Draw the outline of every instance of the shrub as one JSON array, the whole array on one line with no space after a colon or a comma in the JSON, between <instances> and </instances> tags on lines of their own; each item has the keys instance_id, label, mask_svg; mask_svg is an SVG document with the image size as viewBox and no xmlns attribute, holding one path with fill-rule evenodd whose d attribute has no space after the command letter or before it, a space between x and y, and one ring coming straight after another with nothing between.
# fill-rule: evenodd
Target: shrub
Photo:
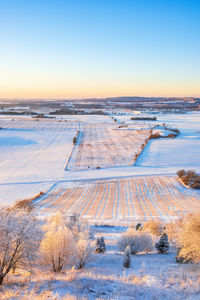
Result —
<instances>
[{"instance_id":1,"label":"shrub","mask_svg":"<svg viewBox=\"0 0 200 300\"><path fill-rule=\"evenodd\" d=\"M159 236L163 233L163 227L161 223L161 222L153 220L149 220L151 221L147 221L143 226L142 230L145 231L146 231L154 235Z\"/></svg>"},{"instance_id":2,"label":"shrub","mask_svg":"<svg viewBox=\"0 0 200 300\"><path fill-rule=\"evenodd\" d=\"M43 192L41 192L34 197L27 199L20 200L14 204L15 205L11 208L14 209L22 209L27 211L30 212L34 209L33 202L35 200L40 197L45 193Z\"/></svg>"},{"instance_id":3,"label":"shrub","mask_svg":"<svg viewBox=\"0 0 200 300\"><path fill-rule=\"evenodd\" d=\"M176 222L169 222L171 223L167 223L165 226L165 231L168 236L168 238L171 242L172 241L176 239L177 226Z\"/></svg>"},{"instance_id":4,"label":"shrub","mask_svg":"<svg viewBox=\"0 0 200 300\"><path fill-rule=\"evenodd\" d=\"M80 218L80 216L79 214L75 214L71 216L70 217L68 222L66 222L66 225L71 231L74 236L74 237L77 242L79 239L80 238L93 239L93 235L87 222L83 222Z\"/></svg>"},{"instance_id":5,"label":"shrub","mask_svg":"<svg viewBox=\"0 0 200 300\"><path fill-rule=\"evenodd\" d=\"M94 248L94 246L93 242L89 239L84 238L80 238L77 242L77 247L76 256L78 269L82 269L85 265L86 263L90 258Z\"/></svg>"},{"instance_id":6,"label":"shrub","mask_svg":"<svg viewBox=\"0 0 200 300\"><path fill-rule=\"evenodd\" d=\"M137 231L133 229L129 229L127 232L122 234L119 240L118 245L119 250L124 252L125 251L127 246L131 246L130 247L131 254L135 254L139 252L144 252L142 251L148 252L152 250L153 248L153 240L150 234L146 232L138 231Z\"/></svg>"},{"instance_id":7,"label":"shrub","mask_svg":"<svg viewBox=\"0 0 200 300\"><path fill-rule=\"evenodd\" d=\"M33 209L32 199L23 199L25 200L21 200L16 203L13 208L14 209L23 209L29 212L31 212Z\"/></svg>"},{"instance_id":8,"label":"shrub","mask_svg":"<svg viewBox=\"0 0 200 300\"><path fill-rule=\"evenodd\" d=\"M91 234L89 228L87 224L80 221L79 215L72 215L68 221L63 214L57 213L50 218L48 223L44 225L44 229L46 233L44 239L42 240L40 250L43 264L52 267L53 272L60 272L64 267L76 264L78 268L83 268L86 262L89 258L93 249L93 243L91 239Z\"/></svg>"},{"instance_id":9,"label":"shrub","mask_svg":"<svg viewBox=\"0 0 200 300\"><path fill-rule=\"evenodd\" d=\"M151 134L150 139L157 139L161 138L161 135L158 133L153 133L155 134Z\"/></svg>"},{"instance_id":10,"label":"shrub","mask_svg":"<svg viewBox=\"0 0 200 300\"><path fill-rule=\"evenodd\" d=\"M15 269L19 267L28 268L35 258L36 258L37 250L39 246L41 235L41 231L39 227L39 223L34 216L26 211L22 210L10 210L0 209L0 273L0 286L4 279L11 269Z\"/></svg>"},{"instance_id":11,"label":"shrub","mask_svg":"<svg viewBox=\"0 0 200 300\"><path fill-rule=\"evenodd\" d=\"M160 238L159 242L156 243L155 246L158 252L159 253L163 254L167 254L169 251L170 246L169 245L167 233L166 235L164 232Z\"/></svg>"},{"instance_id":12,"label":"shrub","mask_svg":"<svg viewBox=\"0 0 200 300\"><path fill-rule=\"evenodd\" d=\"M76 135L73 139L73 144L75 145L77 140L77 136Z\"/></svg>"},{"instance_id":13,"label":"shrub","mask_svg":"<svg viewBox=\"0 0 200 300\"><path fill-rule=\"evenodd\" d=\"M182 169L177 172L177 176L181 178L183 176L187 173L186 172L184 169Z\"/></svg>"},{"instance_id":14,"label":"shrub","mask_svg":"<svg viewBox=\"0 0 200 300\"><path fill-rule=\"evenodd\" d=\"M75 263L76 247L74 237L71 231L65 226L54 223L50 223L48 227L48 230L46 226L45 225L46 232L45 236L41 243L40 250L43 264L52 267L53 272L60 272L64 266L68 265L72 265L74 261Z\"/></svg>"},{"instance_id":15,"label":"shrub","mask_svg":"<svg viewBox=\"0 0 200 300\"><path fill-rule=\"evenodd\" d=\"M131 255L130 246L127 246L125 251L123 263L124 268L130 268L131 262Z\"/></svg>"},{"instance_id":16,"label":"shrub","mask_svg":"<svg viewBox=\"0 0 200 300\"><path fill-rule=\"evenodd\" d=\"M192 170L190 170L186 172L183 170L181 170L177 172L177 174L181 179L183 183L189 186L194 189L200 189L200 175L196 174L196 172Z\"/></svg>"},{"instance_id":17,"label":"shrub","mask_svg":"<svg viewBox=\"0 0 200 300\"><path fill-rule=\"evenodd\" d=\"M98 238L96 242L96 247L95 252L98 253L104 253L106 251L106 247L105 242L103 237L99 238Z\"/></svg>"},{"instance_id":18,"label":"shrub","mask_svg":"<svg viewBox=\"0 0 200 300\"><path fill-rule=\"evenodd\" d=\"M190 261L194 263L199 263L200 261L200 213L196 213L198 214L190 214L184 217L182 225L179 230L178 234L177 235L177 244L179 249L178 253L177 258L182 258L182 261L185 262Z\"/></svg>"},{"instance_id":19,"label":"shrub","mask_svg":"<svg viewBox=\"0 0 200 300\"><path fill-rule=\"evenodd\" d=\"M196 177L194 180L193 184L190 186L194 189L200 189L200 177Z\"/></svg>"},{"instance_id":20,"label":"shrub","mask_svg":"<svg viewBox=\"0 0 200 300\"><path fill-rule=\"evenodd\" d=\"M191 260L187 260L183 257L185 256L182 256L180 252L181 252L181 248L178 248L177 250L176 257L175 258L177 263L181 264L186 263L184 264L189 263L191 263Z\"/></svg>"}]
</instances>

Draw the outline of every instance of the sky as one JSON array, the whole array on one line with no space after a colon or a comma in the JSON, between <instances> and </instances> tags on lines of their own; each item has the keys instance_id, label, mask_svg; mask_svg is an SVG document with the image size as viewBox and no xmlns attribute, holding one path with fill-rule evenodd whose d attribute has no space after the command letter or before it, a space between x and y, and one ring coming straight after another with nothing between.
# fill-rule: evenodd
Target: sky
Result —
<instances>
[{"instance_id":1,"label":"sky","mask_svg":"<svg viewBox=\"0 0 200 300\"><path fill-rule=\"evenodd\" d=\"M0 0L0 98L75 98L98 97L131 96L185 96L200 97L200 0L159 0L155 1L147 0L73 0L69 1L53 0Z\"/></svg>"}]
</instances>

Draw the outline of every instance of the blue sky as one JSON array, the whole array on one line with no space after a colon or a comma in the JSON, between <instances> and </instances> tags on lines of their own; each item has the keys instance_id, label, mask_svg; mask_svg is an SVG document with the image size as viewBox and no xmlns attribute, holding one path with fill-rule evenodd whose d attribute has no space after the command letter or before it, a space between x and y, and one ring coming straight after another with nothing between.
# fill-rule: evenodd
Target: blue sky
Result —
<instances>
[{"instance_id":1,"label":"blue sky","mask_svg":"<svg viewBox=\"0 0 200 300\"><path fill-rule=\"evenodd\" d=\"M130 95L153 96L200 96L200 1L196 0L180 1L138 1L121 1L117 0L85 1L41 1L0 0L0 97L51 98L126 96Z\"/></svg>"}]
</instances>

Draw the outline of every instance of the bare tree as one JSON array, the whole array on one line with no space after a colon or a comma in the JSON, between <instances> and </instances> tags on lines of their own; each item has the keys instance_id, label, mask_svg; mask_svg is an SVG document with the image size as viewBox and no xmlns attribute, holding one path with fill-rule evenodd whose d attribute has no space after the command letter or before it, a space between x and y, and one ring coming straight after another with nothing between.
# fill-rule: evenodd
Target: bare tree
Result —
<instances>
[{"instance_id":1,"label":"bare tree","mask_svg":"<svg viewBox=\"0 0 200 300\"><path fill-rule=\"evenodd\" d=\"M17 267L21 267L28 268L35 257L39 246L41 236L41 232L37 219L31 214L25 211L21 210L12 210L0 209L0 285L2 284L5 277L10 271L12 269L16 269Z\"/></svg>"}]
</instances>

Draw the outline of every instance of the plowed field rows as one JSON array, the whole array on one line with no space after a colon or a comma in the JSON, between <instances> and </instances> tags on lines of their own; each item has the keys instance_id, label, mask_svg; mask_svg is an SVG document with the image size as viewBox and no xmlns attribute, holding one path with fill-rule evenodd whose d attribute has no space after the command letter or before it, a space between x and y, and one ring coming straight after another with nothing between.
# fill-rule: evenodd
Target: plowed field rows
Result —
<instances>
[{"instance_id":1,"label":"plowed field rows","mask_svg":"<svg viewBox=\"0 0 200 300\"><path fill-rule=\"evenodd\" d=\"M59 131L59 132L71 130L77 130L78 128L78 122L76 121L61 120L49 119L33 119L30 117L28 118L17 118L9 119L1 118L0 121L0 127L7 129L26 130L26 131L30 130L45 131Z\"/></svg>"},{"instance_id":2,"label":"plowed field rows","mask_svg":"<svg viewBox=\"0 0 200 300\"><path fill-rule=\"evenodd\" d=\"M102 124L97 125L93 124L89 124L82 126L80 134L79 143L75 147L68 168L70 170L82 170L90 168L101 168L117 166L123 166L132 165L135 160L135 154L139 153L143 144L150 134L150 130L119 130L107 124Z\"/></svg>"},{"instance_id":3,"label":"plowed field rows","mask_svg":"<svg viewBox=\"0 0 200 300\"><path fill-rule=\"evenodd\" d=\"M165 221L169 221L177 218L183 215L187 212L191 212L200 209L200 193L189 190L183 187L174 177L160 176L154 177L143 177L109 180L103 180L87 183L66 183L58 184L40 199L36 203L39 213L45 216L59 211L67 215L71 215L77 213L91 221L105 221L114 223L121 221L129 223L131 221L142 221L152 219L160 219Z\"/></svg>"}]
</instances>

